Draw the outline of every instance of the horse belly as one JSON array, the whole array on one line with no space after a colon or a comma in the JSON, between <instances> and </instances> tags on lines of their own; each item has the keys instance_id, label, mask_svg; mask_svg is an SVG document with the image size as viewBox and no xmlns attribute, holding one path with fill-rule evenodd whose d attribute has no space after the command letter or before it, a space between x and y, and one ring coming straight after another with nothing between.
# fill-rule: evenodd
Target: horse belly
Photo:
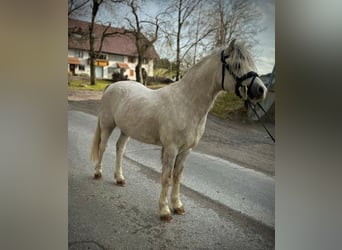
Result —
<instances>
[{"instance_id":1,"label":"horse belly","mask_svg":"<svg viewBox=\"0 0 342 250\"><path fill-rule=\"evenodd\" d=\"M115 113L115 121L118 128L124 133L134 139L146 143L151 144L160 145L159 130L158 122L155 118L153 112L146 112L146 109L144 109L143 105L136 105L128 104L120 111Z\"/></svg>"},{"instance_id":2,"label":"horse belly","mask_svg":"<svg viewBox=\"0 0 342 250\"><path fill-rule=\"evenodd\" d=\"M161 145L158 131L149 127L146 127L146 125L139 126L128 126L125 124L118 124L118 126L122 132L134 139L144 143L157 145Z\"/></svg>"}]
</instances>

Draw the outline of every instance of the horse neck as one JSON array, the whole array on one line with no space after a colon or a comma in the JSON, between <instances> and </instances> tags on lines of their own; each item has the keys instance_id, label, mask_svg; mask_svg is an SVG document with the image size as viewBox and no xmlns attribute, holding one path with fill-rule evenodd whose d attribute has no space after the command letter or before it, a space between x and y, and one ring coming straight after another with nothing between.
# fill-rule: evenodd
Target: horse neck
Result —
<instances>
[{"instance_id":1,"label":"horse neck","mask_svg":"<svg viewBox=\"0 0 342 250\"><path fill-rule=\"evenodd\" d=\"M221 89L221 85L218 82L219 77L221 74L221 64L218 56L212 56L205 58L200 62L192 67L188 72L179 82L180 89L184 96L188 101L188 105L192 106L192 110L194 111L192 115L205 116L209 111L217 95Z\"/></svg>"}]
</instances>

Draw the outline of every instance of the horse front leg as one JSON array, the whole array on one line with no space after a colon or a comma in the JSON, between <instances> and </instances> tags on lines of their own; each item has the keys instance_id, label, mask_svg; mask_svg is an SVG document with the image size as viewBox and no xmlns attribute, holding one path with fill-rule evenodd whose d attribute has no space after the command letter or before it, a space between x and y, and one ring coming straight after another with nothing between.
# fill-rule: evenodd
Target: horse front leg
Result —
<instances>
[{"instance_id":1,"label":"horse front leg","mask_svg":"<svg viewBox=\"0 0 342 250\"><path fill-rule=\"evenodd\" d=\"M168 189L171 183L173 170L176 157L177 153L177 149L173 147L163 147L162 150L162 171L161 180L162 188L159 201L159 205L160 219L163 220L168 221L168 222L172 220L171 212L168 205L168 201L167 197L168 193Z\"/></svg>"},{"instance_id":2,"label":"horse front leg","mask_svg":"<svg viewBox=\"0 0 342 250\"><path fill-rule=\"evenodd\" d=\"M177 155L174 168L173 175L172 189L171 196L171 202L173 210L175 214L184 214L185 212L183 204L180 199L180 182L182 175L182 174L184 167L184 163L186 158L192 150L190 149Z\"/></svg>"},{"instance_id":3,"label":"horse front leg","mask_svg":"<svg viewBox=\"0 0 342 250\"><path fill-rule=\"evenodd\" d=\"M116 144L116 162L115 167L114 178L116 179L117 185L122 186L126 185L125 184L125 180L124 177L122 173L122 161L123 155L125 151L127 142L128 142L129 138L128 136L121 132L120 136Z\"/></svg>"}]
</instances>

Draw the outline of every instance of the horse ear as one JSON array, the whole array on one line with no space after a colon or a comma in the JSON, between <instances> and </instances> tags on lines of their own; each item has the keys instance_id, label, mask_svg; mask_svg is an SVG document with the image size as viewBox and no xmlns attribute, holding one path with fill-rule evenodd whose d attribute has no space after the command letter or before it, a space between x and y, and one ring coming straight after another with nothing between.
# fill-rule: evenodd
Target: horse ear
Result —
<instances>
[{"instance_id":1,"label":"horse ear","mask_svg":"<svg viewBox=\"0 0 342 250\"><path fill-rule=\"evenodd\" d=\"M228 48L227 49L227 53L229 54L234 50L235 46L236 39L233 39L229 44Z\"/></svg>"}]
</instances>

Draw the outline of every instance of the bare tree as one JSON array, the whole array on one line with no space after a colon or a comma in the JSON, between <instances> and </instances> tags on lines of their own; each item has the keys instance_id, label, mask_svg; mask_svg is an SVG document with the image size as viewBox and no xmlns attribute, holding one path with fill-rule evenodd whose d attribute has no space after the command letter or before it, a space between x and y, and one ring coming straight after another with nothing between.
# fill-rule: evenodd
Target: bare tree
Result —
<instances>
[{"instance_id":1,"label":"bare tree","mask_svg":"<svg viewBox=\"0 0 342 250\"><path fill-rule=\"evenodd\" d=\"M102 31L100 36L96 38L100 40L98 51L97 49L95 53L98 55L101 54L102 50L103 43L106 38L109 37L121 35L125 35L126 34L131 33L131 32L127 30L122 28L120 29L114 28L116 29L112 29L111 30L112 26L111 22L106 22L108 23L104 24L100 21L98 22L101 26L102 24Z\"/></svg>"},{"instance_id":2,"label":"bare tree","mask_svg":"<svg viewBox=\"0 0 342 250\"><path fill-rule=\"evenodd\" d=\"M204 7L208 4L202 0L174 0L171 4L169 8L171 22L169 26L166 30L168 42L170 46L175 46L176 68L176 80L180 79L181 66L182 62L187 67L195 61L198 55L200 45L214 30L205 20L207 19ZM189 61L190 57L194 60ZM176 25L171 24L176 22ZM191 52L194 53L190 56Z\"/></svg>"},{"instance_id":3,"label":"bare tree","mask_svg":"<svg viewBox=\"0 0 342 250\"><path fill-rule=\"evenodd\" d=\"M264 29L258 23L262 19L262 14L255 4L252 0L234 0L230 1L224 0L214 0L210 2L199 0L174 0L171 4L169 11L171 17L177 25L173 28L175 25L170 24L167 33L168 44L175 47L176 67L176 80L179 80L181 66L187 68L196 63L199 58L215 48L226 46L234 37L244 41L249 45L253 45L258 42L256 37L257 33Z\"/></svg>"},{"instance_id":4,"label":"bare tree","mask_svg":"<svg viewBox=\"0 0 342 250\"><path fill-rule=\"evenodd\" d=\"M202 7L203 5L204 4L200 3L197 17L196 27L195 38L196 42L194 46L193 65L194 64L196 63L197 50L198 46L198 42L197 42L199 37L200 25L202 11Z\"/></svg>"},{"instance_id":5,"label":"bare tree","mask_svg":"<svg viewBox=\"0 0 342 250\"><path fill-rule=\"evenodd\" d=\"M202 0L194 0L196 1L188 0L177 0L177 6L176 4L177 12L177 18L178 16L177 25L176 48L176 81L178 81L180 77L181 51L181 38L182 30L186 22L194 10L199 4Z\"/></svg>"},{"instance_id":6,"label":"bare tree","mask_svg":"<svg viewBox=\"0 0 342 250\"><path fill-rule=\"evenodd\" d=\"M158 31L160 26L159 23L159 16L163 14L163 13L158 14L153 21L147 20L141 20L140 15L139 17L140 5L143 3L136 0L126 0L126 4L130 9L133 16L133 20L126 17L125 19L128 23L129 26L133 33L135 38L135 42L138 56L138 61L135 69L136 77L136 81L143 82L141 67L144 59L146 55L148 48L152 47L155 42L157 41L158 37ZM154 31L150 33L148 38L144 35L142 31L143 29L143 25L150 25L154 26Z\"/></svg>"},{"instance_id":7,"label":"bare tree","mask_svg":"<svg viewBox=\"0 0 342 250\"><path fill-rule=\"evenodd\" d=\"M92 10L91 17L91 21L89 25L89 43L90 51L89 49L90 63L90 83L91 85L95 85L96 81L96 77L95 68L96 56L100 53L95 51L95 39L96 39L94 30L96 17L98 13L100 6L104 4L104 3L113 4L120 3L124 0L92 0L92 4L91 8ZM105 34L106 28L102 35L100 48L102 48L102 44L105 37Z\"/></svg>"},{"instance_id":8,"label":"bare tree","mask_svg":"<svg viewBox=\"0 0 342 250\"><path fill-rule=\"evenodd\" d=\"M99 7L103 4L104 0L92 0L92 8L91 21L89 25L89 45L90 49L89 53L90 59L90 84L95 86L96 82L95 63L96 62L95 43L95 39L94 28L96 16L99 10Z\"/></svg>"},{"instance_id":9,"label":"bare tree","mask_svg":"<svg viewBox=\"0 0 342 250\"><path fill-rule=\"evenodd\" d=\"M89 0L68 0L68 16L70 16L76 12L81 11L83 11L87 6L87 4L91 1Z\"/></svg>"},{"instance_id":10,"label":"bare tree","mask_svg":"<svg viewBox=\"0 0 342 250\"><path fill-rule=\"evenodd\" d=\"M196 9L195 8L192 17L188 19L190 20L187 22L194 25L188 25L186 32L187 32L183 37L182 35L183 44L181 47L181 54L180 58L181 64L182 66L185 62L186 68L187 68L196 63L203 53L205 52L209 42L208 37L217 29L212 27L208 21L211 17L209 12L207 10L208 6L208 2L201 1ZM192 58L192 60L189 59Z\"/></svg>"},{"instance_id":11,"label":"bare tree","mask_svg":"<svg viewBox=\"0 0 342 250\"><path fill-rule=\"evenodd\" d=\"M260 32L264 29L257 23L261 21L262 15L261 11L256 7L255 3L251 0L237 0L233 1L217 0L213 0L212 23L212 27L217 27L213 40L216 48L226 46L234 38L239 39L244 41L250 45L253 45L258 42L256 36Z\"/></svg>"}]
</instances>

